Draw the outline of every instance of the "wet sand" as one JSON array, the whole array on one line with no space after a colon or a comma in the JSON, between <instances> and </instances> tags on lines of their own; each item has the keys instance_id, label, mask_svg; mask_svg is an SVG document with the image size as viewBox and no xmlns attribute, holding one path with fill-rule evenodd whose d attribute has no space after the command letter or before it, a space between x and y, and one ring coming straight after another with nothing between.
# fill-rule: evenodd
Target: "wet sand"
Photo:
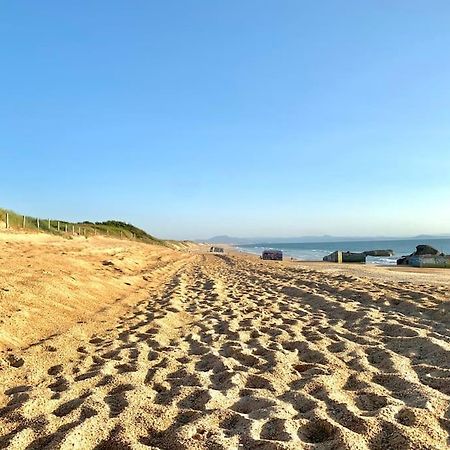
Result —
<instances>
[{"instance_id":1,"label":"wet sand","mask_svg":"<svg viewBox=\"0 0 450 450\"><path fill-rule=\"evenodd\" d=\"M97 267L108 247L125 245L89 242L84 276L97 273L90 265L117 277L114 267L139 254L139 267L126 269L135 287L130 298L126 289L117 303L102 299L90 304L92 311L79 322L68 313L64 327L42 327L38 340L31 343L14 335L27 327L9 328L4 320L0 330L9 329L9 340L19 343L2 352L0 370L0 448L195 449L442 449L450 446L450 369L449 272L418 273L376 268L319 264L267 262L243 255L216 255L182 252L138 244L126 248L123 261L110 255L110 264ZM8 282L7 264L3 266L1 286ZM32 328L34 319L31 311L25 324ZM28 291L24 280L14 288ZM84 295L82 285L76 295ZM42 305L52 300L44 297Z\"/></svg>"}]
</instances>

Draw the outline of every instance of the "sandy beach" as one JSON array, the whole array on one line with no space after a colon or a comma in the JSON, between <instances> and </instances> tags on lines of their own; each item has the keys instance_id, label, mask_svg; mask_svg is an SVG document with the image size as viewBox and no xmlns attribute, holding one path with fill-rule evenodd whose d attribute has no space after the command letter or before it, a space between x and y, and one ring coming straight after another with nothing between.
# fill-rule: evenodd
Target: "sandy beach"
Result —
<instances>
[{"instance_id":1,"label":"sandy beach","mask_svg":"<svg viewBox=\"0 0 450 450\"><path fill-rule=\"evenodd\" d=\"M401 270L368 266L347 266L325 263L269 262L233 252L222 255L207 254L197 247L178 249L103 238L67 239L52 236L0 232L0 448L25 449L447 449L450 444L450 271L441 270Z\"/></svg>"}]
</instances>

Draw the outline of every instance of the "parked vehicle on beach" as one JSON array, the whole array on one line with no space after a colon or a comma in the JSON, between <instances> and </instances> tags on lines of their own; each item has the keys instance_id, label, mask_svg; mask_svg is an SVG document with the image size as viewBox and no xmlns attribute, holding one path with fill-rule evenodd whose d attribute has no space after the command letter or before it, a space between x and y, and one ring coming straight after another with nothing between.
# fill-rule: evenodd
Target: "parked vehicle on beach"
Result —
<instances>
[{"instance_id":1,"label":"parked vehicle on beach","mask_svg":"<svg viewBox=\"0 0 450 450\"><path fill-rule=\"evenodd\" d=\"M262 253L261 259L266 260L283 260L283 255L282 251L276 250L264 250Z\"/></svg>"},{"instance_id":2,"label":"parked vehicle on beach","mask_svg":"<svg viewBox=\"0 0 450 450\"><path fill-rule=\"evenodd\" d=\"M212 246L209 251L213 253L224 253L224 249L222 247L218 247Z\"/></svg>"}]
</instances>

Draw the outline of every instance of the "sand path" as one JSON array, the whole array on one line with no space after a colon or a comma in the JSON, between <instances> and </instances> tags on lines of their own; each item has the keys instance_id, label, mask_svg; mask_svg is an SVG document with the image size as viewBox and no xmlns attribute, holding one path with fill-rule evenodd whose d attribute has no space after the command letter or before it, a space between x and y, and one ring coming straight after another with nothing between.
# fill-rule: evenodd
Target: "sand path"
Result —
<instances>
[{"instance_id":1,"label":"sand path","mask_svg":"<svg viewBox=\"0 0 450 450\"><path fill-rule=\"evenodd\" d=\"M0 403L0 448L161 449L426 449L445 449L450 445L450 359L449 304L445 287L390 281L324 272L313 269L278 265L238 256L191 255L155 269L148 285L148 295L106 331L86 337L63 336L24 351L3 370Z\"/></svg>"}]
</instances>

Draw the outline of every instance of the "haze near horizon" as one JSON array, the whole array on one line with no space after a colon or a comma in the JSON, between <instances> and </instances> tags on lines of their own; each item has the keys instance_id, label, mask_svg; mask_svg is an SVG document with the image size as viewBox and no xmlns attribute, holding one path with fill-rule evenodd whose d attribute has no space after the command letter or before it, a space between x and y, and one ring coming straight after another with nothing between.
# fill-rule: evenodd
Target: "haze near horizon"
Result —
<instances>
[{"instance_id":1,"label":"haze near horizon","mask_svg":"<svg viewBox=\"0 0 450 450\"><path fill-rule=\"evenodd\" d=\"M64 4L52 0L33 3L18 1L3 4L0 51L4 69L0 73L0 153L2 165L0 206L37 216L61 218L72 221L118 219L133 223L162 238L195 239L225 234L233 236L298 236L326 234L344 236L403 236L450 233L450 160L450 92L449 87L450 3L442 1L420 2L308 2L288 1L206 2L133 2L105 1Z\"/></svg>"}]
</instances>

